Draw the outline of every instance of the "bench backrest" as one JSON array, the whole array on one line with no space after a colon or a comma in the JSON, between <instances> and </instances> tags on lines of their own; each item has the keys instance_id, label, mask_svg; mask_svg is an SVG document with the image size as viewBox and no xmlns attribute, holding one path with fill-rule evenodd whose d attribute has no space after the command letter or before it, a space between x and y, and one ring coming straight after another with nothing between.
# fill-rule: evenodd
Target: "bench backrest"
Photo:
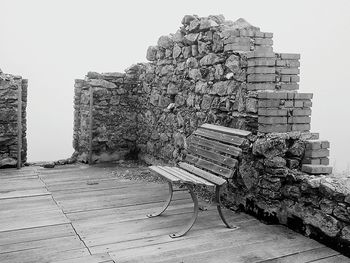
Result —
<instances>
[{"instance_id":1,"label":"bench backrest","mask_svg":"<svg viewBox=\"0 0 350 263\"><path fill-rule=\"evenodd\" d=\"M242 152L241 146L247 143L247 137L251 132L208 124L204 124L194 132L188 139L188 153L186 156L185 162L179 163L180 167L197 175L204 178L213 183L220 185L226 182L223 178L229 179L233 176L238 165L238 158Z\"/></svg>"}]
</instances>

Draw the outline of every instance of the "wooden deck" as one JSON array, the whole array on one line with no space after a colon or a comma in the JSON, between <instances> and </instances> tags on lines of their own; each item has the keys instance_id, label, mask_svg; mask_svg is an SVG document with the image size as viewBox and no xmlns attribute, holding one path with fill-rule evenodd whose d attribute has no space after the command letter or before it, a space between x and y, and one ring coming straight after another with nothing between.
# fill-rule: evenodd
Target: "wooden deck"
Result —
<instances>
[{"instance_id":1,"label":"wooden deck","mask_svg":"<svg viewBox=\"0 0 350 263\"><path fill-rule=\"evenodd\" d=\"M171 206L164 216L149 219L145 215L161 205L167 194L166 185L121 179L111 173L118 167L90 167L82 165L73 165L52 169L44 169L37 167L25 168L19 171L14 169L0 170L0 263L31 262L35 263L48 262L70 263L153 262L313 262L321 263L350 262L350 259L319 243L296 233L282 226L266 225L243 213L238 214L230 213L230 221L241 227L237 231L225 228L214 208L201 212L193 229L184 238L172 239L167 235L180 228L191 215L192 205L188 192L176 192Z\"/></svg>"}]
</instances>

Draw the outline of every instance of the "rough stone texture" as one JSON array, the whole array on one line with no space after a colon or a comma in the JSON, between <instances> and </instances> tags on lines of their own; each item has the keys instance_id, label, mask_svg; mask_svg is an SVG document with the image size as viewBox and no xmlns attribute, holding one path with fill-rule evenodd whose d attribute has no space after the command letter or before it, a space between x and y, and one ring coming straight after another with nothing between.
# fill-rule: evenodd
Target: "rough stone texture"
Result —
<instances>
[{"instance_id":1,"label":"rough stone texture","mask_svg":"<svg viewBox=\"0 0 350 263\"><path fill-rule=\"evenodd\" d=\"M28 82L20 76L16 76L8 74L5 74L0 71L0 167L13 167L17 165L18 139L18 89L22 89L22 98L19 99L22 101L22 145L21 156L22 164L26 162L27 154L26 127L26 115L27 93L27 86Z\"/></svg>"},{"instance_id":2,"label":"rough stone texture","mask_svg":"<svg viewBox=\"0 0 350 263\"><path fill-rule=\"evenodd\" d=\"M310 133L312 93L297 93L299 78L300 54L278 53L273 52L272 33L262 32L242 19L233 22L225 20L222 15L203 18L188 15L183 18L181 27L176 33L160 37L157 46L148 47L146 58L151 62L133 65L124 73L97 73L89 72L85 80L76 80L75 87L74 147L76 156L83 161L87 160L89 137L89 90L91 86L94 94L92 139L94 161L133 157L137 156L149 163L164 162L173 163L183 159L187 152L187 137L203 123L214 124L251 131L250 146L246 147L235 176L230 182L226 196L228 201L245 210L265 219L295 227L302 226L301 230L310 235L318 231L333 240L349 241L350 199L350 178L339 179L322 173L315 175L305 173L300 169L307 158L320 160L319 165L326 165L329 145L327 141L320 142L320 146L310 146L310 140L318 140L318 134Z\"/></svg>"}]
</instances>

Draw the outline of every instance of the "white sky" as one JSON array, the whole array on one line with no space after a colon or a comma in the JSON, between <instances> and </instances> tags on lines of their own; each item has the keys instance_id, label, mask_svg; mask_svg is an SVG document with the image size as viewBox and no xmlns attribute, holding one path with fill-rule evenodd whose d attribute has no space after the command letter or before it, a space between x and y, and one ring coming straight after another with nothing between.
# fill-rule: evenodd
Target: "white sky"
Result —
<instances>
[{"instance_id":1,"label":"white sky","mask_svg":"<svg viewBox=\"0 0 350 263\"><path fill-rule=\"evenodd\" d=\"M274 51L279 52L301 53L301 73L300 92L314 92L312 123L312 131L321 133L321 138L331 141L331 151L332 163L336 160L337 171L345 170L350 162L348 150L350 146L350 97L349 73L350 53L350 0L344 0L306 0L283 1L279 0L258 0L240 1L228 0L204 1L164 0L130 1L36 0L0 0L1 13L0 18L0 68L6 73L17 74L29 79L28 129L29 161L52 160L69 157L72 153L73 102L74 78L83 78L87 71L107 72L122 71L133 63L146 61L145 57L147 46L156 44L159 36L176 32L184 14L197 14L201 16L212 14L224 14L226 19L235 20L242 17L262 30L274 33Z\"/></svg>"}]
</instances>

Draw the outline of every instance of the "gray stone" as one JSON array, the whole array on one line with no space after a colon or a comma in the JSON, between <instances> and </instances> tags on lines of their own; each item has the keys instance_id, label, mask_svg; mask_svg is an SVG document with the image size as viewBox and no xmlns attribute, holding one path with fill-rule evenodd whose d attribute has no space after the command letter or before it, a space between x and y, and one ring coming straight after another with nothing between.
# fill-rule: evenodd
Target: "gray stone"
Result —
<instances>
[{"instance_id":1,"label":"gray stone","mask_svg":"<svg viewBox=\"0 0 350 263\"><path fill-rule=\"evenodd\" d=\"M184 25L189 25L191 22L192 21L196 19L196 17L192 15L185 15L182 20L181 23Z\"/></svg>"},{"instance_id":2,"label":"gray stone","mask_svg":"<svg viewBox=\"0 0 350 263\"><path fill-rule=\"evenodd\" d=\"M157 51L158 51L156 46L150 46L149 48L148 46L146 57L149 61L153 61L157 59Z\"/></svg>"},{"instance_id":3,"label":"gray stone","mask_svg":"<svg viewBox=\"0 0 350 263\"><path fill-rule=\"evenodd\" d=\"M171 49L173 47L173 43L174 44L172 39L171 36L161 36L158 40L157 45L165 49Z\"/></svg>"},{"instance_id":4,"label":"gray stone","mask_svg":"<svg viewBox=\"0 0 350 263\"><path fill-rule=\"evenodd\" d=\"M219 63L221 60L219 56L213 53L211 53L203 57L200 61L200 65L203 66L213 65Z\"/></svg>"},{"instance_id":5,"label":"gray stone","mask_svg":"<svg viewBox=\"0 0 350 263\"><path fill-rule=\"evenodd\" d=\"M191 45L196 44L198 39L199 33L191 33L186 35L185 34L183 42L187 45Z\"/></svg>"},{"instance_id":6,"label":"gray stone","mask_svg":"<svg viewBox=\"0 0 350 263\"><path fill-rule=\"evenodd\" d=\"M17 160L14 159L14 158L6 157L8 158L6 158L1 159L0 157L0 167L9 166L11 166L12 167L17 165Z\"/></svg>"}]
</instances>

